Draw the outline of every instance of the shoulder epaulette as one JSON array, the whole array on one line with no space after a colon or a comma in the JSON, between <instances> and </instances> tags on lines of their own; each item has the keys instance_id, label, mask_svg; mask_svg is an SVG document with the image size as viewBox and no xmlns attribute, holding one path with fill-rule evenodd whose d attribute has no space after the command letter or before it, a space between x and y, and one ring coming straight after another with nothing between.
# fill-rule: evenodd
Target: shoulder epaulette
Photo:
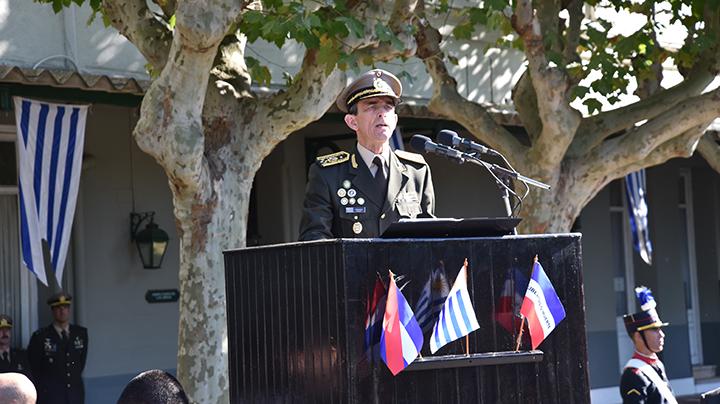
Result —
<instances>
[{"instance_id":1,"label":"shoulder epaulette","mask_svg":"<svg viewBox=\"0 0 720 404\"><path fill-rule=\"evenodd\" d=\"M423 156L419 154L415 153L408 152L403 150L396 150L395 153L399 158L413 162L421 164L427 164Z\"/></svg>"},{"instance_id":2,"label":"shoulder epaulette","mask_svg":"<svg viewBox=\"0 0 720 404\"><path fill-rule=\"evenodd\" d=\"M350 157L349 153L345 151L342 151L334 153L317 157L316 159L318 163L321 167L326 167L342 163L348 161Z\"/></svg>"}]
</instances>

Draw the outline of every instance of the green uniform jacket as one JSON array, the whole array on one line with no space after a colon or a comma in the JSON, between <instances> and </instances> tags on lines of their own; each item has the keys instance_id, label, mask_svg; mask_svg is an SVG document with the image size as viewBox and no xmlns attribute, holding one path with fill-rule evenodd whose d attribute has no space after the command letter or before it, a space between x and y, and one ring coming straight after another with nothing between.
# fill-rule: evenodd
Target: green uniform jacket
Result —
<instances>
[{"instance_id":1,"label":"green uniform jacket","mask_svg":"<svg viewBox=\"0 0 720 404\"><path fill-rule=\"evenodd\" d=\"M398 150L390 153L387 194L382 202L374 189L372 175L355 148L352 153L343 152L321 157L310 167L299 237L300 241L335 238L372 238L379 237L391 223L397 222L401 218L434 217L434 191L429 167L421 155Z\"/></svg>"}]
</instances>

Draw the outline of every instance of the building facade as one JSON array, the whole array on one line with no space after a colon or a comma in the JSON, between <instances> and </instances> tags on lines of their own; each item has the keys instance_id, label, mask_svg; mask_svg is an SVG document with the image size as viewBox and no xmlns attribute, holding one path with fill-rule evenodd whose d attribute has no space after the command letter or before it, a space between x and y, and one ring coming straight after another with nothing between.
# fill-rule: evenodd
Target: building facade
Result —
<instances>
[{"instance_id":1,"label":"building facade","mask_svg":"<svg viewBox=\"0 0 720 404\"><path fill-rule=\"evenodd\" d=\"M88 10L72 7L56 15L49 6L17 0L0 0L0 79L0 252L0 310L16 318L15 341L25 347L33 330L51 321L45 300L50 291L23 268L19 255L15 119L11 99L12 95L64 102L90 104L79 196L63 287L74 295L74 321L89 328L89 355L85 374L89 403L114 403L124 385L140 371L157 368L173 371L176 365L178 306L176 302L149 303L145 296L149 290L178 289L178 241L175 232L171 196L163 170L134 144L131 135L148 80L141 55L123 38L97 21L87 26ZM612 182L587 205L575 226L582 233L590 381L594 402L619 402L618 381L622 366L632 352L620 315L636 310L632 289L641 283L654 289L662 318L670 322L664 357L673 388L682 395L713 388L712 379L693 376L715 376L714 366L720 364L720 348L715 347L713 336L720 330L720 177L698 156L688 159L676 159L647 170L651 239L655 248L652 267L645 264L633 250L622 180ZM336 148L351 148L355 139L337 111L331 110L321 120L290 136L266 158L255 180L248 232L248 244L270 244L296 240L308 166L316 154ZM492 179L476 167L454 165L451 161L429 156L436 188L438 217L500 216L505 211ZM465 71L459 87L471 99L508 107L510 87L521 66L519 56L508 53L484 54L481 45L469 50L456 68ZM440 129L464 130L460 126L428 115L421 107L431 91L421 62L410 60L406 64L385 66L392 71L406 70L416 80L406 85L408 105L400 108L400 127L406 139L416 133L432 136ZM156 211L155 222L170 234L170 245L161 269L145 271L130 236L130 212ZM269 45L253 44L254 50L274 58L279 63L293 63L292 49L273 50ZM498 112L496 117L514 131L523 131L511 115Z\"/></svg>"}]
</instances>

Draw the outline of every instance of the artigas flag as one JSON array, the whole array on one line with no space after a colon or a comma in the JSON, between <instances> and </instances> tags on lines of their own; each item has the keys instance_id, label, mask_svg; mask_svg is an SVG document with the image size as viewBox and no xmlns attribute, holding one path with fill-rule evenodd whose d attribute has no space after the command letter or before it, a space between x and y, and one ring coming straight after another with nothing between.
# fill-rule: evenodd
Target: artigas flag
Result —
<instances>
[{"instance_id":1,"label":"artigas flag","mask_svg":"<svg viewBox=\"0 0 720 404\"><path fill-rule=\"evenodd\" d=\"M478 321L471 302L467 287L467 259L460 270L446 300L433 331L430 342L431 351L433 354L446 344L464 336L479 328Z\"/></svg>"},{"instance_id":2,"label":"artigas flag","mask_svg":"<svg viewBox=\"0 0 720 404\"><path fill-rule=\"evenodd\" d=\"M22 259L27 268L35 274L40 281L47 285L43 255L43 240L49 249L51 269L60 284L61 282L75 210L81 171L85 126L88 106L55 104L14 97L18 138L17 143L19 178L19 199Z\"/></svg>"},{"instance_id":3,"label":"artigas flag","mask_svg":"<svg viewBox=\"0 0 720 404\"><path fill-rule=\"evenodd\" d=\"M381 357L393 375L396 375L414 361L421 350L423 342L422 332L407 301L397 286L392 272L390 272L390 283L388 291L380 345Z\"/></svg>"},{"instance_id":4,"label":"artigas flag","mask_svg":"<svg viewBox=\"0 0 720 404\"><path fill-rule=\"evenodd\" d=\"M540 344L555 328L565 317L566 314L563 306L544 270L540 263L536 260L533 266L533 270L520 312L526 318L531 338L532 349L536 349Z\"/></svg>"}]
</instances>

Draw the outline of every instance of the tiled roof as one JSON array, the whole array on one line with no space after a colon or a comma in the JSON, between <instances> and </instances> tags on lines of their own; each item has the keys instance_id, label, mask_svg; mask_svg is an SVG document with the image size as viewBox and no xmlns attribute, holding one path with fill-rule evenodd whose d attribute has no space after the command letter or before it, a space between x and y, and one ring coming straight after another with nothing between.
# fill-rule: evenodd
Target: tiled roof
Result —
<instances>
[{"instance_id":1,"label":"tiled roof","mask_svg":"<svg viewBox=\"0 0 720 404\"><path fill-rule=\"evenodd\" d=\"M111 77L106 75L98 75L83 73L79 73L75 71L54 69L37 69L21 68L16 66L0 65L0 82L50 86L55 87L72 88L91 91L100 91L112 93L120 93L138 95L143 95L150 83L149 81L139 80L132 78Z\"/></svg>"}]
</instances>

